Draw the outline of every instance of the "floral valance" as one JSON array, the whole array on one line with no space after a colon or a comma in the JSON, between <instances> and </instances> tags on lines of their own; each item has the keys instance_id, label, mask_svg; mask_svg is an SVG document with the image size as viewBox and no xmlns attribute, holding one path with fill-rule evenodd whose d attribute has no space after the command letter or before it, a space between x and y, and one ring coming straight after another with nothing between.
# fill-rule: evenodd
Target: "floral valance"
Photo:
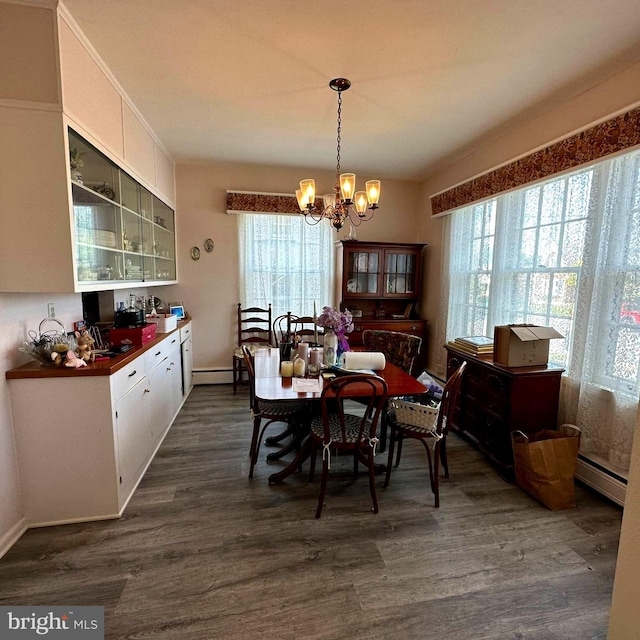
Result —
<instances>
[{"instance_id":1,"label":"floral valance","mask_svg":"<svg viewBox=\"0 0 640 640\"><path fill-rule=\"evenodd\" d=\"M232 191L227 191L227 213L239 213L241 212L262 213L301 214L295 195ZM323 201L316 199L316 203L320 208Z\"/></svg>"},{"instance_id":2,"label":"floral valance","mask_svg":"<svg viewBox=\"0 0 640 640\"><path fill-rule=\"evenodd\" d=\"M631 148L640 144L640 107L601 123L520 159L431 197L432 215L436 215L573 168L586 163L597 161L608 155Z\"/></svg>"}]
</instances>

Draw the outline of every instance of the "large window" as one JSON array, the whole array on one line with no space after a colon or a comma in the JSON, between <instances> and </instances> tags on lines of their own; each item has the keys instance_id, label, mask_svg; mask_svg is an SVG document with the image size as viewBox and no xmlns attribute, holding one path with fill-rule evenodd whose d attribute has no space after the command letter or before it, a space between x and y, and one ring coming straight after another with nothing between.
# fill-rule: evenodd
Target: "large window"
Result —
<instances>
[{"instance_id":1,"label":"large window","mask_svg":"<svg viewBox=\"0 0 640 640\"><path fill-rule=\"evenodd\" d=\"M274 318L289 311L297 315L312 315L315 304L318 311L325 305L333 306L334 243L335 239L332 227L324 222L312 226L307 224L302 216L263 214L238 214L240 249L241 301L243 305L265 307L271 302Z\"/></svg>"},{"instance_id":2,"label":"large window","mask_svg":"<svg viewBox=\"0 0 640 640\"><path fill-rule=\"evenodd\" d=\"M565 418L587 428L582 441L586 448L612 459L617 469L627 467L640 389L640 152L634 152L455 211L448 221L449 291L446 340L465 335L492 335L495 324L526 323L552 326L566 337L562 340L551 340L550 361L567 369L566 383L563 387Z\"/></svg>"}]
</instances>

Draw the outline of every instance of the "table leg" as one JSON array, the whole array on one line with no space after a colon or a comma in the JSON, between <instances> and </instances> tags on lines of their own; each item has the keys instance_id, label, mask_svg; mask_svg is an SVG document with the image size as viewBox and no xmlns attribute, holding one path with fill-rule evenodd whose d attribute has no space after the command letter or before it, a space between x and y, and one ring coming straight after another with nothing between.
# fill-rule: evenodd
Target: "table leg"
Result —
<instances>
[{"instance_id":1,"label":"table leg","mask_svg":"<svg viewBox=\"0 0 640 640\"><path fill-rule=\"evenodd\" d=\"M311 453L311 438L308 436L302 445L295 458L285 468L278 472L269 476L268 481L270 485L277 484L296 471L300 468L303 462L307 460Z\"/></svg>"}]
</instances>

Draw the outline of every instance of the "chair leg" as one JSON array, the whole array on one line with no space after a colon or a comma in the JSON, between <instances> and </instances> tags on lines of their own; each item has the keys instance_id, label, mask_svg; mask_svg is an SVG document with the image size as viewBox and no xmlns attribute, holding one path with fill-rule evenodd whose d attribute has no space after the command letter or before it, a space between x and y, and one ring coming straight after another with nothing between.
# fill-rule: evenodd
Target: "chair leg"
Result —
<instances>
[{"instance_id":1,"label":"chair leg","mask_svg":"<svg viewBox=\"0 0 640 640\"><path fill-rule=\"evenodd\" d=\"M309 483L313 482L315 476L315 472L317 453L317 448L316 443L310 436L311 442L310 469L309 467Z\"/></svg>"},{"instance_id":2,"label":"chair leg","mask_svg":"<svg viewBox=\"0 0 640 640\"><path fill-rule=\"evenodd\" d=\"M369 483L370 489L373 505L373 512L378 514L378 504L375 485L375 473L374 464L373 449L369 445L368 450L368 457L369 465L368 463L369 473Z\"/></svg>"},{"instance_id":3,"label":"chair leg","mask_svg":"<svg viewBox=\"0 0 640 640\"><path fill-rule=\"evenodd\" d=\"M391 431L389 441L389 448L387 462L387 467L384 484L384 488L388 487L390 479L393 460L393 456L397 432L394 426L391 426Z\"/></svg>"},{"instance_id":4,"label":"chair leg","mask_svg":"<svg viewBox=\"0 0 640 640\"><path fill-rule=\"evenodd\" d=\"M396 467L399 466L400 461L401 457L402 449L404 438L402 433L398 432L397 437L398 448L397 453L395 465Z\"/></svg>"},{"instance_id":5,"label":"chair leg","mask_svg":"<svg viewBox=\"0 0 640 640\"><path fill-rule=\"evenodd\" d=\"M233 394L236 395L237 391L237 359L234 355L233 362L232 370L233 388Z\"/></svg>"},{"instance_id":6,"label":"chair leg","mask_svg":"<svg viewBox=\"0 0 640 640\"><path fill-rule=\"evenodd\" d=\"M449 473L447 456L446 447L446 435L440 440L440 459L444 472L444 477L449 479Z\"/></svg>"},{"instance_id":7,"label":"chair leg","mask_svg":"<svg viewBox=\"0 0 640 640\"><path fill-rule=\"evenodd\" d=\"M434 494L435 500L434 508L439 508L440 503L439 500L439 465L441 450L441 446L442 440L438 440L435 444L434 448L433 465L433 478L432 489Z\"/></svg>"},{"instance_id":8,"label":"chair leg","mask_svg":"<svg viewBox=\"0 0 640 640\"><path fill-rule=\"evenodd\" d=\"M326 490L326 486L328 477L328 466L329 462L327 458L326 459L323 454L323 465L322 472L321 485L317 508L315 517L320 518L323 507L324 499Z\"/></svg>"},{"instance_id":9,"label":"chair leg","mask_svg":"<svg viewBox=\"0 0 640 640\"><path fill-rule=\"evenodd\" d=\"M255 417L250 451L250 455L251 459L250 466L249 479L253 478L253 473L254 467L257 461L260 444L259 437L260 431L261 417Z\"/></svg>"}]
</instances>

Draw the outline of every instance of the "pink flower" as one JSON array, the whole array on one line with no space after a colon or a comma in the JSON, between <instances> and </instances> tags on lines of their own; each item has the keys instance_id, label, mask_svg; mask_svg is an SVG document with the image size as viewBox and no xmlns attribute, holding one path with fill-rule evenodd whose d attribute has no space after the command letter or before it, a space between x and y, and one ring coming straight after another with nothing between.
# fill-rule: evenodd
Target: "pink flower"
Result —
<instances>
[{"instance_id":1,"label":"pink flower","mask_svg":"<svg viewBox=\"0 0 640 640\"><path fill-rule=\"evenodd\" d=\"M342 312L325 305L317 319L316 324L321 327L333 329L339 339L346 341L345 337L347 333L351 333L354 329L352 316L347 308Z\"/></svg>"}]
</instances>

